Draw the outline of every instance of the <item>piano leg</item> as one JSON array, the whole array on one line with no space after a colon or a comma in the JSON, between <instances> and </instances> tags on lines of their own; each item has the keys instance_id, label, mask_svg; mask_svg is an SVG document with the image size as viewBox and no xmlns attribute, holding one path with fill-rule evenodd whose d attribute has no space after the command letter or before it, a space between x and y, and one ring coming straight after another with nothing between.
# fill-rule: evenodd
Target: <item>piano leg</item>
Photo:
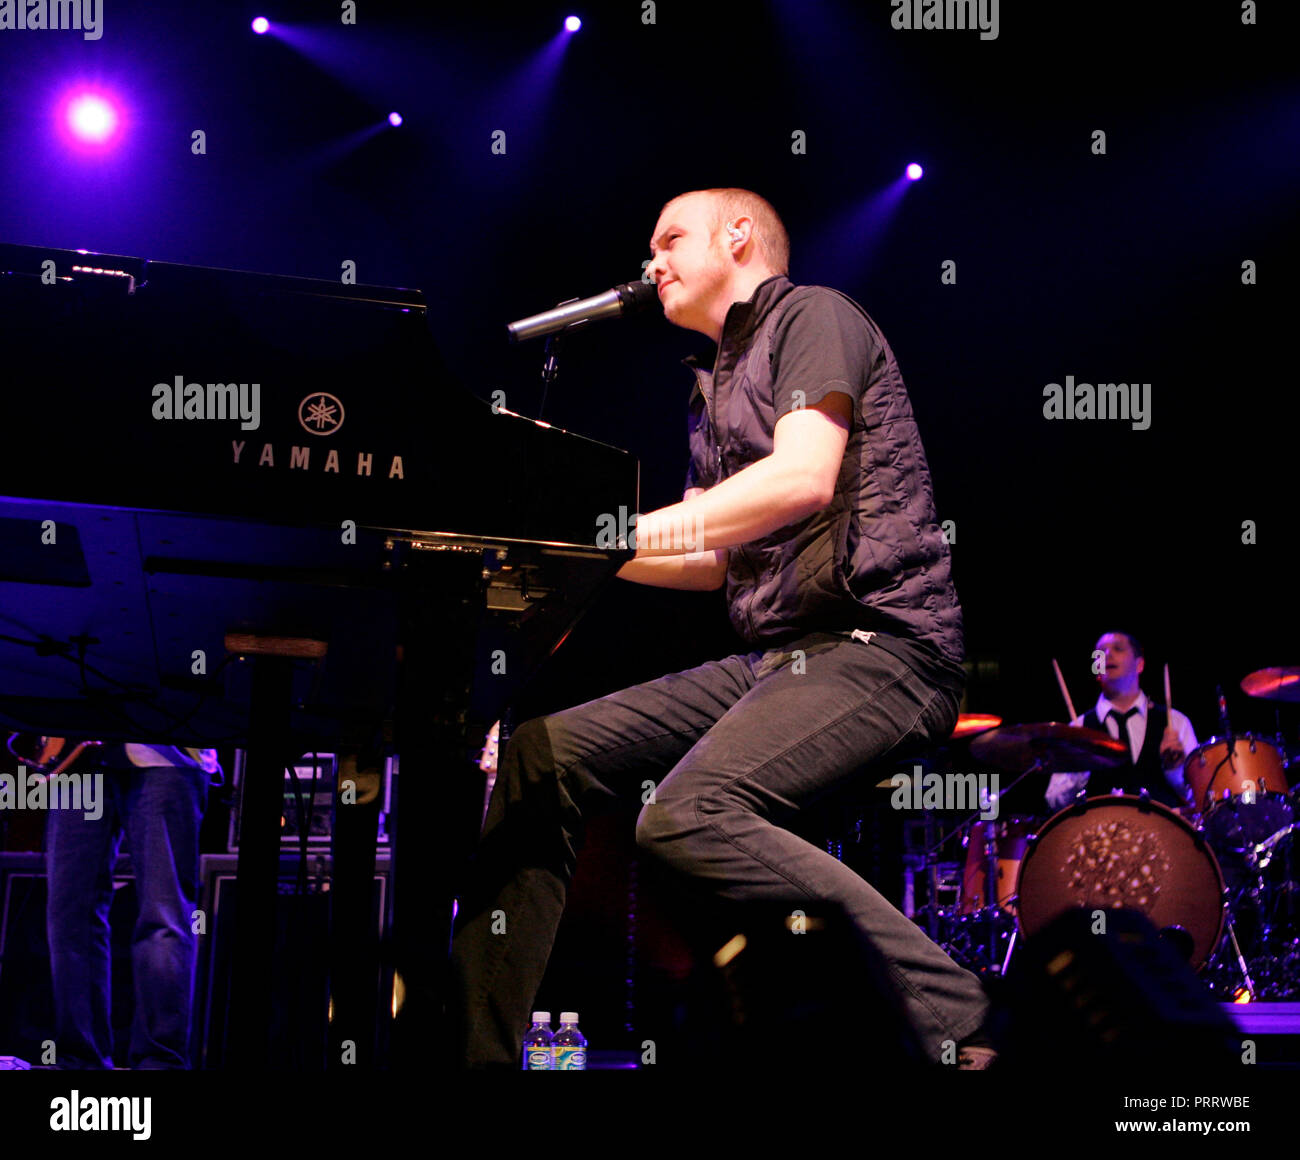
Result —
<instances>
[{"instance_id":1,"label":"piano leg","mask_svg":"<svg viewBox=\"0 0 1300 1160\"><path fill-rule=\"evenodd\" d=\"M339 794L335 799L332 836L332 888L330 898L330 989L332 1009L326 1065L329 1069L372 1070L374 1066L377 991L379 980L378 930L374 908L373 893L379 813L383 794L382 756L376 754L343 757L339 764Z\"/></svg>"},{"instance_id":2,"label":"piano leg","mask_svg":"<svg viewBox=\"0 0 1300 1160\"><path fill-rule=\"evenodd\" d=\"M234 947L234 966L226 1057L237 1066L258 1069L270 1066L270 1030L272 1023L272 975L270 957L273 953L284 773L289 758L289 719L293 660L283 656L259 655L254 661L249 741L240 825L240 845L236 884L237 911Z\"/></svg>"},{"instance_id":3,"label":"piano leg","mask_svg":"<svg viewBox=\"0 0 1300 1160\"><path fill-rule=\"evenodd\" d=\"M477 639L484 606L482 552L413 552L405 557L403 597L402 652L399 670L396 730L402 770L395 829L393 934L402 998L393 1025L392 1064L395 1069L425 1070L444 1061L450 946L454 898L478 836L482 803L482 776L466 755L466 717Z\"/></svg>"}]
</instances>

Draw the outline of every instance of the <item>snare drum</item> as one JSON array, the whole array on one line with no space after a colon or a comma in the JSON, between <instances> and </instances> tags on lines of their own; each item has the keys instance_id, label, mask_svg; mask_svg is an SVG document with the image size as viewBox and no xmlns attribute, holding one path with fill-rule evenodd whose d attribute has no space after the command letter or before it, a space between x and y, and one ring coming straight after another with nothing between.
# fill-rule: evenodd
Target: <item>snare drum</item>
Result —
<instances>
[{"instance_id":1,"label":"snare drum","mask_svg":"<svg viewBox=\"0 0 1300 1160\"><path fill-rule=\"evenodd\" d=\"M1063 809L1044 824L1026 854L1020 868L1017 908L1020 931L1029 938L1069 909L1103 910L1123 907L1141 912L1185 954L1194 969L1199 970L1218 946L1224 929L1223 876L1214 854L1202 836L1172 810L1140 797L1114 795L1089 799Z\"/></svg>"},{"instance_id":2,"label":"snare drum","mask_svg":"<svg viewBox=\"0 0 1300 1160\"><path fill-rule=\"evenodd\" d=\"M965 915L977 913L989 904L985 899L987 880L987 838L989 827L993 829L996 848L997 905L1010 914L1022 860L1035 824L1034 819L1026 817L1011 817L990 822L978 821L973 824L968 837L962 883L960 913Z\"/></svg>"},{"instance_id":3,"label":"snare drum","mask_svg":"<svg viewBox=\"0 0 1300 1160\"><path fill-rule=\"evenodd\" d=\"M1219 852L1264 841L1293 821L1293 808L1289 800L1285 758L1275 745L1250 733L1233 738L1231 751L1227 739L1212 738L1188 756L1184 770L1185 779L1195 795L1193 799L1204 814L1206 829Z\"/></svg>"}]
</instances>

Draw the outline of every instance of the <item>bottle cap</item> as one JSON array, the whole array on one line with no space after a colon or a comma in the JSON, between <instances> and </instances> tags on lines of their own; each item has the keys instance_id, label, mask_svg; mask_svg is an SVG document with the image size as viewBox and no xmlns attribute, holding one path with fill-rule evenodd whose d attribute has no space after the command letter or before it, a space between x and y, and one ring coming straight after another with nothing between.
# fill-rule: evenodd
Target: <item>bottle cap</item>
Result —
<instances>
[{"instance_id":1,"label":"bottle cap","mask_svg":"<svg viewBox=\"0 0 1300 1160\"><path fill-rule=\"evenodd\" d=\"M572 1023L576 1024L579 1020L578 1012L566 1011L561 1013L560 1018L561 1023Z\"/></svg>"},{"instance_id":2,"label":"bottle cap","mask_svg":"<svg viewBox=\"0 0 1300 1160\"><path fill-rule=\"evenodd\" d=\"M533 1023L544 1023L549 1024L551 1016L550 1011L533 1011L531 1018Z\"/></svg>"}]
</instances>

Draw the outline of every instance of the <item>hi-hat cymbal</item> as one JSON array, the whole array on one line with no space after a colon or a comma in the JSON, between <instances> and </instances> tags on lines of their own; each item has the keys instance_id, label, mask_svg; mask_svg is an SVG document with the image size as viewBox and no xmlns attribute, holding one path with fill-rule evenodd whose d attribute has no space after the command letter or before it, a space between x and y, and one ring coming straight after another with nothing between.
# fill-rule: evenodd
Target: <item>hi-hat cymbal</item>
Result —
<instances>
[{"instance_id":1,"label":"hi-hat cymbal","mask_svg":"<svg viewBox=\"0 0 1300 1160\"><path fill-rule=\"evenodd\" d=\"M998 728L970 741L970 753L978 760L1015 772L1027 771L1037 760L1043 764L1045 771L1094 771L1114 768L1123 764L1129 757L1126 745L1104 733L1052 722L1023 724Z\"/></svg>"},{"instance_id":2,"label":"hi-hat cymbal","mask_svg":"<svg viewBox=\"0 0 1300 1160\"><path fill-rule=\"evenodd\" d=\"M959 714L956 726L951 735L951 739L956 740L977 735L1002 725L1002 718L995 715L971 713Z\"/></svg>"},{"instance_id":3,"label":"hi-hat cymbal","mask_svg":"<svg viewBox=\"0 0 1300 1160\"><path fill-rule=\"evenodd\" d=\"M1252 672L1242 680L1241 687L1248 695L1261 698L1286 701L1300 702L1300 668L1285 666L1267 668Z\"/></svg>"}]
</instances>

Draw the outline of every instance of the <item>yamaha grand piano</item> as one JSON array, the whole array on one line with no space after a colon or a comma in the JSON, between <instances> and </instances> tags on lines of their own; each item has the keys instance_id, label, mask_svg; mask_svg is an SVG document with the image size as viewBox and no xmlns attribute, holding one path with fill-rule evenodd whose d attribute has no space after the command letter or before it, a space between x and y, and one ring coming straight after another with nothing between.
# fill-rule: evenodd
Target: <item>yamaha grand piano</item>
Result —
<instances>
[{"instance_id":1,"label":"yamaha grand piano","mask_svg":"<svg viewBox=\"0 0 1300 1160\"><path fill-rule=\"evenodd\" d=\"M393 1063L426 1058L438 1014L456 873L475 837L484 786L470 754L632 552L597 545L603 515L638 509L638 463L622 450L490 406L450 380L433 347L421 292L193 267L114 255L0 244L0 366L5 444L0 454L0 729L81 738L247 748L232 1034L245 1061L265 1058L270 997L261 960L271 945L282 769L310 747L400 753L402 773L396 832L393 928L405 1000L394 1028ZM373 815L359 809L345 849L335 849L334 926L345 944L368 911L374 847ZM337 966L331 1040L373 1044L374 947Z\"/></svg>"}]
</instances>

